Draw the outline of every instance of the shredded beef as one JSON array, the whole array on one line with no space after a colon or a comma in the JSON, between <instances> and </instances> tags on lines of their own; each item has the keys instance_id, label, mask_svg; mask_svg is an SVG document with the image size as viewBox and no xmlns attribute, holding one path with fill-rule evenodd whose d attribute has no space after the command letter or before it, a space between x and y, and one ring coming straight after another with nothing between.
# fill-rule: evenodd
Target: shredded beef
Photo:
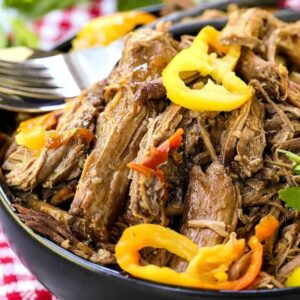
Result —
<instances>
[{"instance_id":1,"label":"shredded beef","mask_svg":"<svg viewBox=\"0 0 300 300\"><path fill-rule=\"evenodd\" d=\"M131 175L132 181L130 189L130 206L129 208L132 212L133 216L144 219L145 222L159 222L157 223L167 224L167 217L165 211L165 204L167 200L164 196L166 187L164 183L156 177L148 178L134 171ZM157 146L168 138L174 133L182 118L183 109L176 105L170 105L165 111L150 122L147 133L142 140L140 145L140 149L137 155L136 162L138 163L144 159L149 153L152 148Z\"/></svg>"},{"instance_id":2,"label":"shredded beef","mask_svg":"<svg viewBox=\"0 0 300 300\"><path fill-rule=\"evenodd\" d=\"M236 189L231 179L227 174L224 168L219 161L215 161L210 165L205 173L201 169L199 166L194 166L191 172L188 190L185 200L185 208L183 218L183 224L181 228L181 233L193 240L197 244L200 246L212 246L220 243L224 240L224 236L219 234L216 230L214 230L206 224L197 227L197 223L194 224L188 223L192 221L199 221L199 225L203 221L215 221L224 224L224 229L227 233L235 230L237 223L237 213L238 205ZM181 270L185 267L185 263L179 262L175 269Z\"/></svg>"},{"instance_id":3,"label":"shredded beef","mask_svg":"<svg viewBox=\"0 0 300 300\"><path fill-rule=\"evenodd\" d=\"M227 129L222 132L221 139L220 144L221 142L221 148L220 159L223 164L226 165L233 160L235 155L236 147L238 140L241 136L242 130L247 120L250 110L251 105L251 101L249 101L240 108L234 111L228 115L227 124Z\"/></svg>"},{"instance_id":4,"label":"shredded beef","mask_svg":"<svg viewBox=\"0 0 300 300\"><path fill-rule=\"evenodd\" d=\"M14 205L18 211L20 218L24 221L26 225L43 235L51 239L63 247L70 250L76 254L84 258L89 259L94 262L104 265L110 264L114 263L114 256L108 251L104 249L97 250L97 252L76 238L72 233L69 228L61 223L50 215L41 211L32 209L28 209L20 205Z\"/></svg>"},{"instance_id":5,"label":"shredded beef","mask_svg":"<svg viewBox=\"0 0 300 300\"><path fill-rule=\"evenodd\" d=\"M138 90L135 96L135 100L144 103L148 101L149 100L157 100L162 99L166 97L166 90L162 83L161 79L157 79L142 85Z\"/></svg>"},{"instance_id":6,"label":"shredded beef","mask_svg":"<svg viewBox=\"0 0 300 300\"><path fill-rule=\"evenodd\" d=\"M57 148L49 149L45 146L37 157L32 151L29 151L20 146L10 156L2 167L10 172L5 176L8 184L18 190L29 191L41 184L45 187L51 187L65 180L70 180L79 176L81 172L82 162L85 156L85 152L90 146L78 136L74 135L69 139L68 143L64 144ZM70 110L65 113L61 118L56 129L60 134L71 128L84 128L93 130L94 126L94 122L98 112L91 102L86 100L86 93L84 92L72 105ZM20 152L25 154L19 155ZM18 160L16 161L16 155Z\"/></svg>"},{"instance_id":7,"label":"shredded beef","mask_svg":"<svg viewBox=\"0 0 300 300\"><path fill-rule=\"evenodd\" d=\"M253 99L250 109L250 111L244 127L242 131L241 130L241 135L236 147L237 151L237 155L234 159L239 162L240 170L248 177L250 177L257 172L263 168L263 153L266 145L266 141L264 127L264 106L255 99Z\"/></svg>"},{"instance_id":8,"label":"shredded beef","mask_svg":"<svg viewBox=\"0 0 300 300\"><path fill-rule=\"evenodd\" d=\"M273 31L269 38L265 41L266 53L266 57L268 61L276 62L278 56L282 56L287 59L288 59L287 63L291 63L296 70L300 68L300 53L299 55L300 39L299 33L300 27L300 22L296 22L277 29Z\"/></svg>"},{"instance_id":9,"label":"shredded beef","mask_svg":"<svg viewBox=\"0 0 300 300\"><path fill-rule=\"evenodd\" d=\"M118 84L118 90L100 115L97 122L97 143L85 163L77 191L72 204L70 212L84 217L90 221L91 226L102 240L107 239L107 228L116 217L124 205L125 198L128 191L129 184L127 163L135 159L139 149L139 144L147 129L148 118L153 117L158 113L157 107L150 102L140 103L136 101L135 96L142 83L151 82L156 79L160 78L162 70L176 53L176 44L166 32L145 30L135 34L129 35L125 43L125 50L114 75L121 74Z\"/></svg>"},{"instance_id":10,"label":"shredded beef","mask_svg":"<svg viewBox=\"0 0 300 300\"><path fill-rule=\"evenodd\" d=\"M243 46L249 47L251 49L259 47L262 45L262 41L268 37L275 29L283 25L284 24L280 21L270 13L264 10L257 8L252 8L245 11L241 10L236 10L229 14L229 18L226 26L222 32L222 42L226 44L237 44Z\"/></svg>"},{"instance_id":11,"label":"shredded beef","mask_svg":"<svg viewBox=\"0 0 300 300\"><path fill-rule=\"evenodd\" d=\"M266 61L260 57L254 54L255 53L248 49L243 49L241 56L238 63L237 70L247 82L255 79L265 86L266 92L273 97L278 100L285 100L287 96L288 90L288 73L286 68L282 66L277 66L274 62Z\"/></svg>"}]
</instances>

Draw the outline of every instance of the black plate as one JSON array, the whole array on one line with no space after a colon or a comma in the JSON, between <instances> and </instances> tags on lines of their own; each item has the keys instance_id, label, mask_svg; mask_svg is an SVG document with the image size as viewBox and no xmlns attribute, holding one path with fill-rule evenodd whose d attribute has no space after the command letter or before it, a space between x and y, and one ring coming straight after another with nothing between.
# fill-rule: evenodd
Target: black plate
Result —
<instances>
[{"instance_id":1,"label":"black plate","mask_svg":"<svg viewBox=\"0 0 300 300\"><path fill-rule=\"evenodd\" d=\"M210 291L182 288L157 284L133 278L110 269L93 263L83 259L69 252L35 233L24 224L18 217L11 206L9 198L10 194L0 177L0 220L4 231L12 248L21 260L36 277L53 293L61 299L70 300L94 300L98 299L109 300L119 300L123 299L138 300L193 300L197 299L202 300L233 299L242 300L246 299L257 300L271 299L278 300L300 300L300 288L291 288L271 290L247 291L231 292L233 291ZM186 25L191 27L184 27L184 31L190 33L204 24L200 22L196 24ZM220 26L224 25L224 20L220 20L213 25ZM173 33L180 33L180 28L178 28Z\"/></svg>"}]
</instances>

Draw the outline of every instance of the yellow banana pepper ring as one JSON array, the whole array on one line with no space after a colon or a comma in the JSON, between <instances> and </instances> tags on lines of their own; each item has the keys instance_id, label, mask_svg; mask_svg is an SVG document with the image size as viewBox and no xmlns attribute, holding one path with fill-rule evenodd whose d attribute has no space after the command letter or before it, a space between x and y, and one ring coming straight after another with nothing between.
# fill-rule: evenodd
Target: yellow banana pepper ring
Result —
<instances>
[{"instance_id":1,"label":"yellow banana pepper ring","mask_svg":"<svg viewBox=\"0 0 300 300\"><path fill-rule=\"evenodd\" d=\"M199 249L198 246L189 239L170 229L159 225L149 224L140 224L126 229L123 234L115 249L117 260L122 269L123 269L134 276L150 280L157 278L163 282L172 284L172 282L181 282L182 285L188 286L191 279L189 275L181 274L178 273L169 268L163 267L161 268L154 265L140 266L140 256L138 251L146 247L150 247L164 248L173 253L188 261L192 260L197 254Z\"/></svg>"},{"instance_id":2,"label":"yellow banana pepper ring","mask_svg":"<svg viewBox=\"0 0 300 300\"><path fill-rule=\"evenodd\" d=\"M252 88L235 75L234 70L240 56L240 47L236 46L226 47L218 43L220 32L209 25L201 30L189 48L183 50L176 55L164 70L162 75L163 83L167 91L167 95L171 101L188 109L200 111L230 111L239 107L253 96ZM198 71L200 75L204 77L209 76L217 83L214 83L210 78L203 88L199 89L192 89L186 86L184 82L180 77L180 73L186 71ZM222 58L218 58L216 52L209 53L209 46L217 51L225 54Z\"/></svg>"},{"instance_id":3,"label":"yellow banana pepper ring","mask_svg":"<svg viewBox=\"0 0 300 300\"><path fill-rule=\"evenodd\" d=\"M229 281L227 272L231 264L242 256L245 251L245 243L244 239L237 240L234 233L226 244L200 248L192 241L186 237L168 228L159 225L149 224L141 224L130 227L125 230L115 249L116 258L119 265L123 270L136 277L167 284L188 287L224 290L237 290L244 289L252 283L260 271L262 263L263 248L259 240L256 236L252 236L249 241L249 245L252 251L251 262L249 268L241 278L233 281ZM152 247L165 249L189 262L189 264L185 272L179 273L167 267L160 267L153 265L148 265L144 266L140 265L140 256L139 251L146 247ZM269 227L270 223L278 225L278 221L272 216L268 216L268 220L260 223L260 226L257 231L264 229L264 238L271 236L277 227L273 226ZM267 226L270 230L265 230Z\"/></svg>"}]
</instances>

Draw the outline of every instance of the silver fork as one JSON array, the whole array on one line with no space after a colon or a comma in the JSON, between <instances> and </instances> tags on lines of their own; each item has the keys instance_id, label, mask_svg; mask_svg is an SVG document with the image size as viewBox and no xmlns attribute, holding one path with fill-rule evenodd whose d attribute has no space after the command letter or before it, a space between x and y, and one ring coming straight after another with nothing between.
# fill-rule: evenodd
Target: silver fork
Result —
<instances>
[{"instance_id":1,"label":"silver fork","mask_svg":"<svg viewBox=\"0 0 300 300\"><path fill-rule=\"evenodd\" d=\"M52 110L63 105L58 102L65 98L71 98L77 96L81 90L102 79L106 78L120 59L123 46L123 38L105 47L94 48L66 54L61 54L49 57L29 60L22 63L9 62L0 60L0 108L20 111L21 109L33 112ZM211 20L200 20L189 23L175 24L170 28L170 32L174 35L180 36L182 34L193 34L198 33L199 29L207 25L212 25L218 28L222 28L226 22L226 18ZM300 19L300 13L287 10L283 10L275 13L279 18L285 21L294 21ZM219 2L223 5L228 0ZM178 19L178 15L174 16Z\"/></svg>"},{"instance_id":2,"label":"silver fork","mask_svg":"<svg viewBox=\"0 0 300 300\"><path fill-rule=\"evenodd\" d=\"M61 101L53 101L49 102L32 100L25 100L18 96L13 95L13 96L6 95L0 94L0 109L16 112L25 113L42 113L57 110L63 109L65 105L65 103Z\"/></svg>"},{"instance_id":3,"label":"silver fork","mask_svg":"<svg viewBox=\"0 0 300 300\"><path fill-rule=\"evenodd\" d=\"M123 46L123 40L119 40L106 47L93 48L66 54L60 54L44 58L34 59L19 63L0 60L0 94L12 97L16 96L33 100L36 99L41 101L46 100L56 101L77 96L81 90L86 88L96 82L107 77L120 58Z\"/></svg>"}]
</instances>

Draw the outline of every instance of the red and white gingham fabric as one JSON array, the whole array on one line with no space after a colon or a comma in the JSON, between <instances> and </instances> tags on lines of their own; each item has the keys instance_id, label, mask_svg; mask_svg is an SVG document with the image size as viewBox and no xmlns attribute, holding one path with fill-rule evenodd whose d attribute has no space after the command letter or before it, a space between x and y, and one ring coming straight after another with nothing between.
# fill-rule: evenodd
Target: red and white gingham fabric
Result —
<instances>
[{"instance_id":1,"label":"red and white gingham fabric","mask_svg":"<svg viewBox=\"0 0 300 300\"><path fill-rule=\"evenodd\" d=\"M297 10L300 10L300 0L279 0L279 5L283 7L286 7Z\"/></svg>"},{"instance_id":2,"label":"red and white gingham fabric","mask_svg":"<svg viewBox=\"0 0 300 300\"><path fill-rule=\"evenodd\" d=\"M33 30L37 33L40 38L40 47L46 50L50 49L56 45L70 37L74 36L82 27L85 24L92 19L99 16L114 12L116 5L116 0L90 0L90 1L61 11L61 10L51 12L41 19L33 23Z\"/></svg>"},{"instance_id":3,"label":"red and white gingham fabric","mask_svg":"<svg viewBox=\"0 0 300 300\"><path fill-rule=\"evenodd\" d=\"M22 264L18 259L11 249L5 238L0 227L0 299L3 300L56 300L56 298L40 284Z\"/></svg>"}]
</instances>

